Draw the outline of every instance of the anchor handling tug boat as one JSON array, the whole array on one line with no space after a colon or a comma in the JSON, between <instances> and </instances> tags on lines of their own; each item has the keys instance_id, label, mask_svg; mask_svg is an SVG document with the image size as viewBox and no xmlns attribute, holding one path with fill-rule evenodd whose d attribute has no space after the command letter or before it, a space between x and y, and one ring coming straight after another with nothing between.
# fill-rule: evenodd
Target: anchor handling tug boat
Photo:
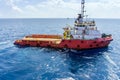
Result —
<instances>
[{"instance_id":1,"label":"anchor handling tug boat","mask_svg":"<svg viewBox=\"0 0 120 80\"><path fill-rule=\"evenodd\" d=\"M75 21L74 27L69 27L69 26L64 28L63 27L64 31L63 35L50 35L34 34L23 37L25 38L18 40L17 39L14 43L15 45L24 46L41 47L46 47L62 49L66 49L81 50L89 49L100 48L108 46L112 40L113 40L111 35L101 34L99 30L98 30L96 26L95 21L90 21L84 18L85 17L84 12L85 14L84 8L85 0L82 0L81 3L81 14L78 14L78 18Z\"/></svg>"}]
</instances>

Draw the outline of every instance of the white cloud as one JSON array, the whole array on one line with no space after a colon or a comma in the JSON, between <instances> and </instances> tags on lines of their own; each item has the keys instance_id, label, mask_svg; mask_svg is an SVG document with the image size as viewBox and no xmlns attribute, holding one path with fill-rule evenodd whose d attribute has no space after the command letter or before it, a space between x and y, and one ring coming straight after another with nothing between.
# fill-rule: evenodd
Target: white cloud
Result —
<instances>
[{"instance_id":1,"label":"white cloud","mask_svg":"<svg viewBox=\"0 0 120 80\"><path fill-rule=\"evenodd\" d=\"M12 6L12 9L18 12L23 13L22 9L21 9L17 6L13 5L15 6Z\"/></svg>"},{"instance_id":2,"label":"white cloud","mask_svg":"<svg viewBox=\"0 0 120 80\"><path fill-rule=\"evenodd\" d=\"M68 2L69 1L65 2L64 0L49 0L45 2L43 2L33 6L32 4L32 7L34 7L30 9L34 12L33 13L35 12L33 10L37 11L39 14L42 14L42 17L72 17L76 17L76 14L80 12L80 3L77 3L81 1L76 0L71 0ZM120 5L120 1L113 0L111 1L105 0L101 0L97 2L89 2L88 4L86 0L86 9L89 16L90 14L90 17L107 18L117 18L119 17L120 19L120 10L119 12ZM39 16L41 17L40 15Z\"/></svg>"},{"instance_id":3,"label":"white cloud","mask_svg":"<svg viewBox=\"0 0 120 80\"><path fill-rule=\"evenodd\" d=\"M33 17L33 13L35 16L44 18L44 17L47 18L58 18L56 17L63 18L61 17L65 18L70 17L75 17L79 8L77 7L79 6L81 6L77 4L72 2L65 2L62 0L50 0L52 1L49 0L48 1L39 3L36 5L27 5L24 10L24 12L25 10L27 14L29 12Z\"/></svg>"},{"instance_id":4,"label":"white cloud","mask_svg":"<svg viewBox=\"0 0 120 80\"><path fill-rule=\"evenodd\" d=\"M77 17L76 13L77 14L80 13L80 0L70 0L66 1L62 0L47 0L40 2L42 1L38 1L38 3L32 4L32 1L30 5L29 3L31 2L28 0L6 0L9 7L11 7L12 10L16 12L20 12L16 15L19 17L31 17L50 18L65 17L63 18L72 17ZM85 9L87 10L87 14L91 16L90 17L107 18L120 18L120 1L116 0L105 0L91 1L87 2L87 0L86 1ZM27 4L23 6L21 6L21 4L25 4L26 1L27 3ZM19 5L16 4L20 3L19 4Z\"/></svg>"},{"instance_id":5,"label":"white cloud","mask_svg":"<svg viewBox=\"0 0 120 80\"><path fill-rule=\"evenodd\" d=\"M11 7L13 10L18 12L23 13L23 10L13 3L17 0L7 0L7 5ZM19 1L20 0L18 0L18 1Z\"/></svg>"},{"instance_id":6,"label":"white cloud","mask_svg":"<svg viewBox=\"0 0 120 80\"><path fill-rule=\"evenodd\" d=\"M120 1L112 0L113 1L104 0L99 1L101 2L97 2L87 3L86 7L87 6L86 8L88 12L88 14L92 15L90 16L92 17L105 18L120 18L120 9L119 11L120 5Z\"/></svg>"},{"instance_id":7,"label":"white cloud","mask_svg":"<svg viewBox=\"0 0 120 80\"><path fill-rule=\"evenodd\" d=\"M33 12L38 12L39 11L36 7L31 5L27 5L25 8L30 11Z\"/></svg>"}]
</instances>

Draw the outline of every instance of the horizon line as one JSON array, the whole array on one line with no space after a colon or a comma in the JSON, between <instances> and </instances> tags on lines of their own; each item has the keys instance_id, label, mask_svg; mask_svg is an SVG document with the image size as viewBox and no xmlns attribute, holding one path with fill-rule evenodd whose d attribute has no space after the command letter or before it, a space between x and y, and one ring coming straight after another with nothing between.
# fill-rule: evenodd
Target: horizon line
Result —
<instances>
[{"instance_id":1,"label":"horizon line","mask_svg":"<svg viewBox=\"0 0 120 80\"><path fill-rule=\"evenodd\" d=\"M66 18L58 18L60 17L57 18L53 18L55 17L51 18L53 17L49 18L37 18L33 17L35 18L30 17L32 18L29 17L27 18L0 18L1 19L77 19L75 18L68 18L70 17ZM120 18L87 18L90 19L120 19Z\"/></svg>"}]
</instances>

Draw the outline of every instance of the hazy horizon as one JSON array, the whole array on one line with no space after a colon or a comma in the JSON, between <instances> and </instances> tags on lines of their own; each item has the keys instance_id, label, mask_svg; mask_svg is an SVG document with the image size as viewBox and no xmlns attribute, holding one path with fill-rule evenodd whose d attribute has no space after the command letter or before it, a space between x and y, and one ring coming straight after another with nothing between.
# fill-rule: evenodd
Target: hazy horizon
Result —
<instances>
[{"instance_id":1,"label":"hazy horizon","mask_svg":"<svg viewBox=\"0 0 120 80\"><path fill-rule=\"evenodd\" d=\"M1 19L77 19L75 18L34 18L28 17L30 18L0 18ZM87 18L90 19L94 19L92 20L97 19L120 19L120 18Z\"/></svg>"}]
</instances>

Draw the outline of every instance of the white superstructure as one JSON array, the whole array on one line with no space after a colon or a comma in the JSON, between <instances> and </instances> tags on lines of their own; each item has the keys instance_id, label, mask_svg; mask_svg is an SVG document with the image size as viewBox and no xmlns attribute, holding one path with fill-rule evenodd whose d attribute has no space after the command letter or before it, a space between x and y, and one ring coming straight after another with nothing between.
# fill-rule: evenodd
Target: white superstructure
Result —
<instances>
[{"instance_id":1,"label":"white superstructure","mask_svg":"<svg viewBox=\"0 0 120 80\"><path fill-rule=\"evenodd\" d=\"M101 38L101 34L99 30L97 28L94 20L92 21L85 19L84 20L85 14L84 16L85 10L84 9L85 5L84 7L85 1L86 0L82 0L81 3L81 14L78 14L78 16L76 20L75 21L74 27L73 28L69 27L64 28L65 32L64 33L64 38L68 39L72 39L70 38L75 39L92 39Z\"/></svg>"}]
</instances>

